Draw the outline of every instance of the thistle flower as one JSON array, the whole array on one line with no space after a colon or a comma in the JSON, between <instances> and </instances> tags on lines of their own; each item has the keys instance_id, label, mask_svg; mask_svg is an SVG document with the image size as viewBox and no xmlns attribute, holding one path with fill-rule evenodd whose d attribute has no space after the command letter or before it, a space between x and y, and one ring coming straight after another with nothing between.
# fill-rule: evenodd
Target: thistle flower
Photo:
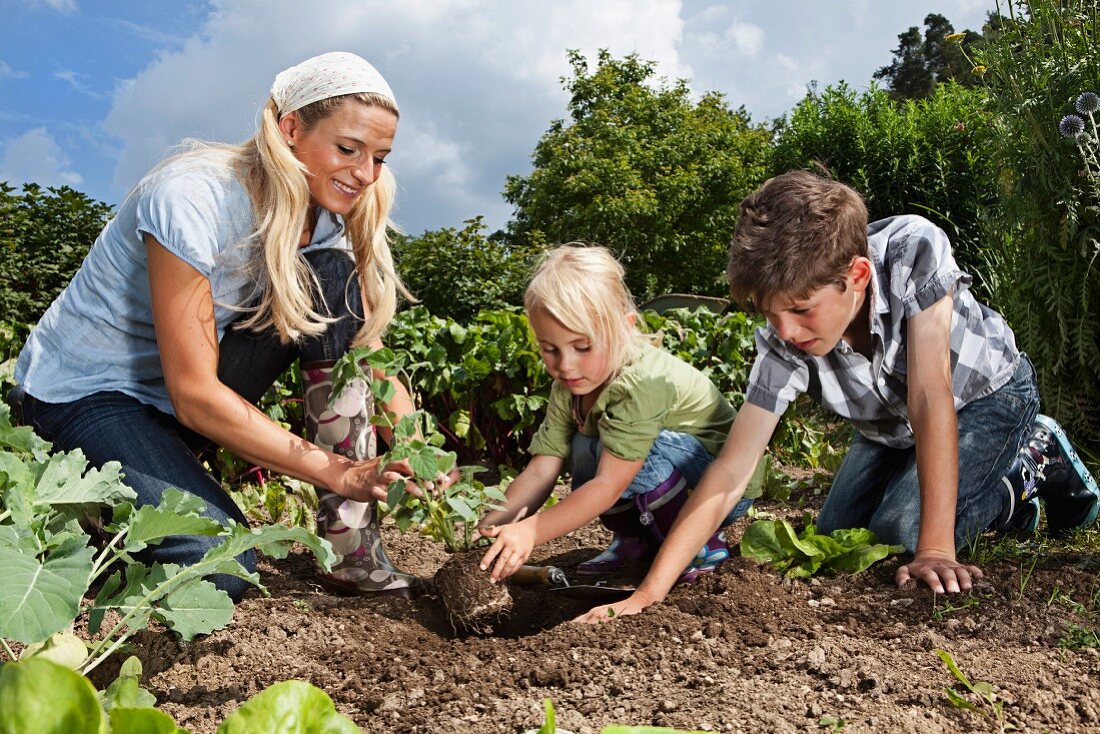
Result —
<instances>
[{"instance_id":1,"label":"thistle flower","mask_svg":"<svg viewBox=\"0 0 1100 734\"><path fill-rule=\"evenodd\" d=\"M967 35L967 31L962 31L960 32L956 32L945 36L943 40L949 43L961 43L965 39Z\"/></svg>"},{"instance_id":2,"label":"thistle flower","mask_svg":"<svg viewBox=\"0 0 1100 734\"><path fill-rule=\"evenodd\" d=\"M1077 97L1075 104L1076 110L1083 115L1095 112L1100 110L1100 96L1092 92L1084 92Z\"/></svg>"},{"instance_id":3,"label":"thistle flower","mask_svg":"<svg viewBox=\"0 0 1100 734\"><path fill-rule=\"evenodd\" d=\"M1077 115L1072 114L1064 116L1059 124L1059 131L1063 137L1074 139L1081 135L1084 131L1084 120Z\"/></svg>"}]
</instances>

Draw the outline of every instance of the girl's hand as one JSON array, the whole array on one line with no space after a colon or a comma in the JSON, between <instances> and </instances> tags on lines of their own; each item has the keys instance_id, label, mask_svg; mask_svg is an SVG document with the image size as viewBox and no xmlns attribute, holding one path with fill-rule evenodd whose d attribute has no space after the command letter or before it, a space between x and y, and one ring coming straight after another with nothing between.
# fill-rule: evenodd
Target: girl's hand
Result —
<instances>
[{"instance_id":1,"label":"girl's hand","mask_svg":"<svg viewBox=\"0 0 1100 734\"><path fill-rule=\"evenodd\" d=\"M494 544L490 547L481 561L480 568L486 571L492 564L491 581L495 583L510 576L528 559L534 546L535 534L533 523L525 521L501 526L481 528L480 532L481 536L496 538Z\"/></svg>"},{"instance_id":2,"label":"girl's hand","mask_svg":"<svg viewBox=\"0 0 1100 734\"><path fill-rule=\"evenodd\" d=\"M638 614L653 603L636 593L621 602L613 604L599 606L577 617L572 621L589 624L597 624L610 621L619 617Z\"/></svg>"},{"instance_id":3,"label":"girl's hand","mask_svg":"<svg viewBox=\"0 0 1100 734\"><path fill-rule=\"evenodd\" d=\"M333 489L339 494L351 500L365 502L386 500L389 484L395 481L405 480L407 492L419 497L423 494L417 485L409 479L414 473L406 460L394 462L380 468L378 460L357 461L347 469L342 478L341 487Z\"/></svg>"}]
</instances>

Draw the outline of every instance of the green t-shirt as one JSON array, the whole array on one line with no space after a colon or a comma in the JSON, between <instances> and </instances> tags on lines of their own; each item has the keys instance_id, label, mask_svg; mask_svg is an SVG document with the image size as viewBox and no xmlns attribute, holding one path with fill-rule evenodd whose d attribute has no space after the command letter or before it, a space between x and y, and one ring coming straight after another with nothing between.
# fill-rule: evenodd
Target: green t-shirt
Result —
<instances>
[{"instance_id":1,"label":"green t-shirt","mask_svg":"<svg viewBox=\"0 0 1100 734\"><path fill-rule=\"evenodd\" d=\"M638 357L624 368L604 389L589 412L580 431L587 436L599 437L605 450L622 460L635 461L645 458L661 429L695 436L713 457L720 452L736 414L734 409L721 393L702 372L662 349L642 343ZM578 429L572 414L572 396L566 388L555 382L552 387L546 415L530 446L531 454L569 458L572 436Z\"/></svg>"}]
</instances>

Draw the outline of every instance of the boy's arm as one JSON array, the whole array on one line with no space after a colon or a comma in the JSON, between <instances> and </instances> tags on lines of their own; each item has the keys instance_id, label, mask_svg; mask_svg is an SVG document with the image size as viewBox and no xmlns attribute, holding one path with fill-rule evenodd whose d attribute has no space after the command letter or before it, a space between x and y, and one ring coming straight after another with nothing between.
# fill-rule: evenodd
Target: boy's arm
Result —
<instances>
[{"instance_id":1,"label":"boy's arm","mask_svg":"<svg viewBox=\"0 0 1100 734\"><path fill-rule=\"evenodd\" d=\"M645 460L627 461L604 451L601 456L595 477L572 491L554 506L516 523L483 531L483 535L495 537L496 541L483 558L481 566L484 570L494 563L491 575L493 581L498 581L511 575L527 560L533 548L582 527L613 506L643 466Z\"/></svg>"},{"instance_id":2,"label":"boy's arm","mask_svg":"<svg viewBox=\"0 0 1100 734\"><path fill-rule=\"evenodd\" d=\"M520 520L536 512L545 502L551 493L560 474L564 463L560 457L540 454L534 456L521 473L510 483L505 492L506 500L504 510L494 510L489 513L479 522L478 527L482 533L491 526L503 525Z\"/></svg>"},{"instance_id":3,"label":"boy's arm","mask_svg":"<svg viewBox=\"0 0 1100 734\"><path fill-rule=\"evenodd\" d=\"M665 598L693 558L743 495L778 423L781 416L746 402L737 415L721 453L711 464L683 507L643 582L630 598L616 604L597 607L575 620L590 623L605 621L618 616L635 614Z\"/></svg>"},{"instance_id":4,"label":"boy's arm","mask_svg":"<svg viewBox=\"0 0 1100 734\"><path fill-rule=\"evenodd\" d=\"M952 298L949 294L927 309L911 316L907 321L908 411L914 433L921 511L919 536L913 561L899 568L895 580L900 586L915 578L921 580L937 593L966 591L972 588L972 576L979 578L983 575L979 568L958 563L955 554L955 524L958 489L958 443L957 420L952 389L950 334L952 314Z\"/></svg>"}]
</instances>

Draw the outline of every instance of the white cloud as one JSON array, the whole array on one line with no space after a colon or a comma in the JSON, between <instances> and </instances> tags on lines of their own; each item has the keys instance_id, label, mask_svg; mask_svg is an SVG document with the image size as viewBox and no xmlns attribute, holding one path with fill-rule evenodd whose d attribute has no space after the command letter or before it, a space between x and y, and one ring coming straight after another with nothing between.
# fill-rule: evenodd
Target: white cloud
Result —
<instances>
[{"instance_id":1,"label":"white cloud","mask_svg":"<svg viewBox=\"0 0 1100 734\"><path fill-rule=\"evenodd\" d=\"M763 29L753 24L741 22L735 22L725 31L725 38L731 41L740 53L749 57L756 57L764 46L765 33Z\"/></svg>"},{"instance_id":2,"label":"white cloud","mask_svg":"<svg viewBox=\"0 0 1100 734\"><path fill-rule=\"evenodd\" d=\"M29 183L37 183L44 186L57 186L61 185L78 186L83 182L83 177L70 169L71 162L56 141L44 127L32 129L4 145L2 158L0 158L0 179L14 184Z\"/></svg>"},{"instance_id":3,"label":"white cloud","mask_svg":"<svg viewBox=\"0 0 1100 734\"><path fill-rule=\"evenodd\" d=\"M27 72L14 70L13 68L4 61L0 60L0 79L9 78L23 78L27 76Z\"/></svg>"},{"instance_id":4,"label":"white cloud","mask_svg":"<svg viewBox=\"0 0 1100 734\"><path fill-rule=\"evenodd\" d=\"M32 7L45 6L56 11L67 13L78 11L78 5L76 0L25 0L26 3Z\"/></svg>"},{"instance_id":5,"label":"white cloud","mask_svg":"<svg viewBox=\"0 0 1100 734\"><path fill-rule=\"evenodd\" d=\"M558 79L571 75L564 49L577 48L591 60L601 47L618 57L633 52L658 62L660 75L690 78L693 70L682 61L678 48L683 27L678 0L561 0L552 4L534 0L409 0L315 1L306 13L298 0L213 0L213 12L196 35L161 55L134 78L118 85L103 127L123 141L115 175L116 188L127 189L172 145L185 136L238 142L249 136L274 74L308 56L336 49L358 53L376 65L394 88L403 118L391 159L402 185L399 215L421 227L453 226L472 215L487 214L491 228L503 225L509 209L499 198L506 174L518 174L550 120L564 116L567 99Z\"/></svg>"}]
</instances>

